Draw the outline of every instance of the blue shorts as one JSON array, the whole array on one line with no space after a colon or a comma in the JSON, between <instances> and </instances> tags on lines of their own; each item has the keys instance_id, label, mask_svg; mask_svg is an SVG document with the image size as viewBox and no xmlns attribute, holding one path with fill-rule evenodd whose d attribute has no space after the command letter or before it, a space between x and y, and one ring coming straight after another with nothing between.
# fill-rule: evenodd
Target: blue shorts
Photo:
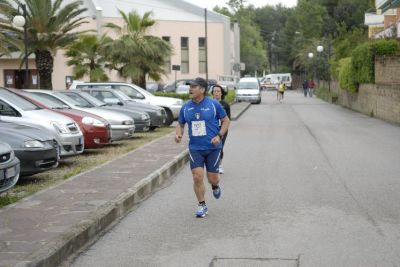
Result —
<instances>
[{"instance_id":1,"label":"blue shorts","mask_svg":"<svg viewBox=\"0 0 400 267\"><path fill-rule=\"evenodd\" d=\"M192 169L197 168L199 167L204 168L204 164L205 165L207 172L218 173L219 164L220 160L221 153L221 149L214 149L210 150L189 150L190 164L190 168Z\"/></svg>"}]
</instances>

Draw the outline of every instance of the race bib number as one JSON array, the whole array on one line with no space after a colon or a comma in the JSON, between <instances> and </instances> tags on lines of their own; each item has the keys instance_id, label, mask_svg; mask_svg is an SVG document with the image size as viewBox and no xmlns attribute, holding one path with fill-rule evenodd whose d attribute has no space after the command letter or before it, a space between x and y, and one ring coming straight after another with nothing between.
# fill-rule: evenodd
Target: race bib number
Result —
<instances>
[{"instance_id":1,"label":"race bib number","mask_svg":"<svg viewBox=\"0 0 400 267\"><path fill-rule=\"evenodd\" d=\"M195 136L205 136L206 134L206 129L205 122L204 120L202 121L192 121L192 135Z\"/></svg>"}]
</instances>

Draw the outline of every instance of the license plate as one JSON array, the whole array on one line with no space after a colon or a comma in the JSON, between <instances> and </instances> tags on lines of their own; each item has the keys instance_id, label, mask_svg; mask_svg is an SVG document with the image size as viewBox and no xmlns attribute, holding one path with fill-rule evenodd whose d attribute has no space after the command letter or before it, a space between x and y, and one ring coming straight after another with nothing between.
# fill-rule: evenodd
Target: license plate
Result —
<instances>
[{"instance_id":1,"label":"license plate","mask_svg":"<svg viewBox=\"0 0 400 267\"><path fill-rule=\"evenodd\" d=\"M5 175L4 175L6 179L13 177L16 175L16 171L15 167L12 167L5 170Z\"/></svg>"},{"instance_id":2,"label":"license plate","mask_svg":"<svg viewBox=\"0 0 400 267\"><path fill-rule=\"evenodd\" d=\"M82 138L79 138L78 143L80 146L83 142Z\"/></svg>"}]
</instances>

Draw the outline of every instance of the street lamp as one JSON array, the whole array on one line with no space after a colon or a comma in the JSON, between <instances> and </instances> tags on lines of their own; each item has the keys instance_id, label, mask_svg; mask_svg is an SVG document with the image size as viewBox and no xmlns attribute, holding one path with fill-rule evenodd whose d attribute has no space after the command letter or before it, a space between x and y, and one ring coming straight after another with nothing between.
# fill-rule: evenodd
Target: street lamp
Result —
<instances>
[{"instance_id":1,"label":"street lamp","mask_svg":"<svg viewBox=\"0 0 400 267\"><path fill-rule=\"evenodd\" d=\"M18 7L18 13L19 13L21 7L22 11L22 15L16 15L13 19L13 24L18 27L23 27L24 29L24 39L25 57L25 78L24 85L25 88L29 88L29 77L28 70L29 72L28 61L28 50L27 37L27 33L26 16L27 18L26 5L24 4L19 4Z\"/></svg>"}]
</instances>

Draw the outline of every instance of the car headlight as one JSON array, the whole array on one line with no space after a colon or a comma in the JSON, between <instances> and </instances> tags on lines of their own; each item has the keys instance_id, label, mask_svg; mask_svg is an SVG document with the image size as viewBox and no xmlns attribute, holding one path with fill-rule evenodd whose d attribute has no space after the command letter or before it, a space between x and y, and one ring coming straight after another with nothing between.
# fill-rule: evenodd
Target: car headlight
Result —
<instances>
[{"instance_id":1,"label":"car headlight","mask_svg":"<svg viewBox=\"0 0 400 267\"><path fill-rule=\"evenodd\" d=\"M183 103L184 102L180 99L178 99L177 101L176 99L175 105L182 105Z\"/></svg>"},{"instance_id":2,"label":"car headlight","mask_svg":"<svg viewBox=\"0 0 400 267\"><path fill-rule=\"evenodd\" d=\"M42 142L35 140L29 140L24 142L24 148L44 148L44 144Z\"/></svg>"},{"instance_id":3,"label":"car headlight","mask_svg":"<svg viewBox=\"0 0 400 267\"><path fill-rule=\"evenodd\" d=\"M133 125L134 124L132 120L126 120L122 122L122 125Z\"/></svg>"},{"instance_id":4,"label":"car headlight","mask_svg":"<svg viewBox=\"0 0 400 267\"><path fill-rule=\"evenodd\" d=\"M143 113L141 116L142 121L143 120L146 120L150 117L148 115Z\"/></svg>"},{"instance_id":5,"label":"car headlight","mask_svg":"<svg viewBox=\"0 0 400 267\"><path fill-rule=\"evenodd\" d=\"M59 133L64 134L68 134L69 132L68 128L66 126L59 122L54 121L50 123L53 125L53 126Z\"/></svg>"},{"instance_id":6,"label":"car headlight","mask_svg":"<svg viewBox=\"0 0 400 267\"><path fill-rule=\"evenodd\" d=\"M90 117L85 117L83 118L82 119L82 123L87 125L91 125L100 127L104 127L105 125L104 123L97 119Z\"/></svg>"}]
</instances>

